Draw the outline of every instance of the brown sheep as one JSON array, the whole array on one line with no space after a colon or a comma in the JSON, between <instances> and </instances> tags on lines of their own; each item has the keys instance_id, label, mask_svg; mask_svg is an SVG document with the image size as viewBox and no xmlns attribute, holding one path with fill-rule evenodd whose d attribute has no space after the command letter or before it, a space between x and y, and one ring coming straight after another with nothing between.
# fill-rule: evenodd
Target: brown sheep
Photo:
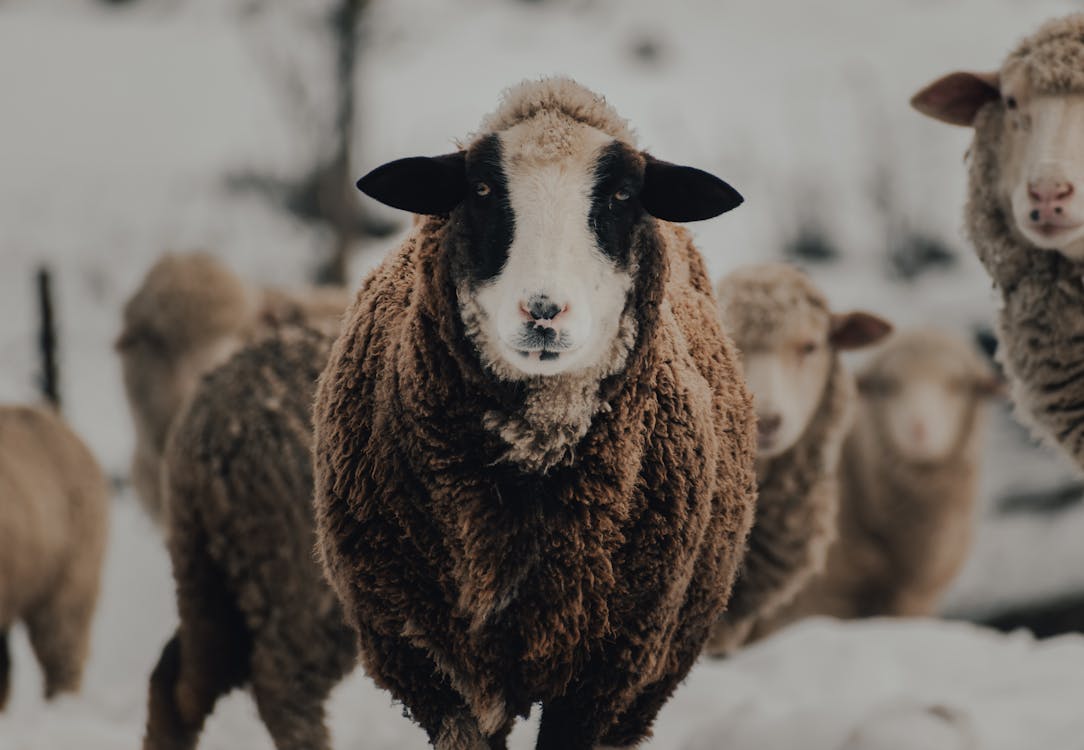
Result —
<instances>
[{"instance_id":1,"label":"brown sheep","mask_svg":"<svg viewBox=\"0 0 1084 750\"><path fill-rule=\"evenodd\" d=\"M0 408L0 710L8 698L10 661L7 638L10 627L19 620L26 624L33 649L44 673L46 699L64 691L78 691L88 650L91 624L97 600L108 525L109 501L107 484L101 469L87 447L52 410L5 405Z\"/></svg>"},{"instance_id":2,"label":"brown sheep","mask_svg":"<svg viewBox=\"0 0 1084 750\"><path fill-rule=\"evenodd\" d=\"M866 312L832 313L825 297L808 276L793 266L779 263L765 263L742 268L721 279L717 287L721 319L741 353L745 375L753 394L758 420L759 439L757 465L758 495L756 518L749 540L749 549L726 611L715 626L707 651L713 655L724 655L741 646L758 620L768 618L794 598L807 582L824 568L827 551L835 536L838 501L838 470L843 441L851 425L856 396L853 376L842 366L839 351L859 349L878 342L892 330L890 324Z\"/></svg>"},{"instance_id":3,"label":"brown sheep","mask_svg":"<svg viewBox=\"0 0 1084 750\"><path fill-rule=\"evenodd\" d=\"M728 598L752 518L755 494L753 413L732 346L719 325L710 280L687 231L668 222L711 218L742 200L729 185L703 171L662 162L636 149L627 125L603 99L565 78L514 87L466 149L443 157L405 159L377 168L358 187L392 206L432 215L365 281L319 384L315 416L318 538L325 568L360 639L362 662L375 681L399 699L439 750L501 749L516 717L542 703L539 750L588 750L599 744L631 748L648 735L656 714L694 663Z\"/></svg>"},{"instance_id":4,"label":"brown sheep","mask_svg":"<svg viewBox=\"0 0 1084 750\"><path fill-rule=\"evenodd\" d=\"M340 288L321 288L287 291L270 288L249 288L233 272L207 253L166 254L148 271L139 288L125 305L123 330L115 346L120 355L126 391L136 433L131 475L136 492L151 517L163 526L165 511L161 495L160 462L172 422L197 386L200 375L225 361L235 350L282 325L303 322L334 334L350 296Z\"/></svg>"},{"instance_id":5,"label":"brown sheep","mask_svg":"<svg viewBox=\"0 0 1084 750\"><path fill-rule=\"evenodd\" d=\"M804 615L818 614L846 618L881 616L924 616L934 614L940 596L957 573L966 556L970 544L985 401L1001 387L991 368L966 341L932 330L917 330L894 336L859 373L860 405L855 423L845 443L842 462L839 537L830 550L826 568L773 623L775 627Z\"/></svg>"},{"instance_id":6,"label":"brown sheep","mask_svg":"<svg viewBox=\"0 0 1084 750\"><path fill-rule=\"evenodd\" d=\"M195 747L202 725L220 696L241 685L249 684L260 714L279 750L322 750L330 747L323 712L324 698L356 662L355 634L346 626L338 601L323 578L313 550L311 403L317 377L326 360L331 340L321 333L290 325L240 352L203 379L170 437L164 459L164 487L171 505L167 533L176 584L180 626L165 648L151 678L145 750L178 750Z\"/></svg>"}]
</instances>

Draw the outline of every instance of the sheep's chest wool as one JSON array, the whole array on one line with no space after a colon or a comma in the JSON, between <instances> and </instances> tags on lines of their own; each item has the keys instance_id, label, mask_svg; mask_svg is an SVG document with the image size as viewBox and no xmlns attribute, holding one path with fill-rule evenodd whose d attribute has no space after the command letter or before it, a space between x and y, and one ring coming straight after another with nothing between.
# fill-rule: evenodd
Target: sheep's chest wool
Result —
<instances>
[{"instance_id":1,"label":"sheep's chest wool","mask_svg":"<svg viewBox=\"0 0 1084 750\"><path fill-rule=\"evenodd\" d=\"M466 240L460 213L428 219L364 282L321 380L316 407L316 502L323 562L361 641L363 662L372 677L402 701L438 747L473 747L467 724L498 745L514 720L537 702L565 706L595 739L621 745L645 735L656 712L697 657L712 622L725 605L751 520L754 488L750 402L734 366L734 353L715 319L713 298L702 261L684 230L651 219L631 233L638 268L612 358L581 383L576 374L515 381L494 375L468 333L458 295ZM561 404L548 412L546 398Z\"/></svg>"}]
</instances>

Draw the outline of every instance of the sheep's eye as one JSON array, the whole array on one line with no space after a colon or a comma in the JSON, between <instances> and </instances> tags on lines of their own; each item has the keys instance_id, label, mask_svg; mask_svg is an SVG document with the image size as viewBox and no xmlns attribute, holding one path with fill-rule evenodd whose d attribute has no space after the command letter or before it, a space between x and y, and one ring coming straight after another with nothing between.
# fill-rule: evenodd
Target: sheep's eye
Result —
<instances>
[{"instance_id":1,"label":"sheep's eye","mask_svg":"<svg viewBox=\"0 0 1084 750\"><path fill-rule=\"evenodd\" d=\"M816 342L810 341L802 343L798 348L799 355L806 356L813 354L818 348Z\"/></svg>"},{"instance_id":2,"label":"sheep's eye","mask_svg":"<svg viewBox=\"0 0 1084 750\"><path fill-rule=\"evenodd\" d=\"M624 189L620 189L613 194L613 198L618 201L627 201L631 196L630 190Z\"/></svg>"},{"instance_id":3,"label":"sheep's eye","mask_svg":"<svg viewBox=\"0 0 1084 750\"><path fill-rule=\"evenodd\" d=\"M489 195L492 191L491 187L485 182L479 181L475 186L475 193L480 197L484 197Z\"/></svg>"},{"instance_id":4,"label":"sheep's eye","mask_svg":"<svg viewBox=\"0 0 1084 750\"><path fill-rule=\"evenodd\" d=\"M1018 107L1018 103L1015 97L1011 96L1007 96L1005 100L1005 106L1010 110L1016 110Z\"/></svg>"}]
</instances>

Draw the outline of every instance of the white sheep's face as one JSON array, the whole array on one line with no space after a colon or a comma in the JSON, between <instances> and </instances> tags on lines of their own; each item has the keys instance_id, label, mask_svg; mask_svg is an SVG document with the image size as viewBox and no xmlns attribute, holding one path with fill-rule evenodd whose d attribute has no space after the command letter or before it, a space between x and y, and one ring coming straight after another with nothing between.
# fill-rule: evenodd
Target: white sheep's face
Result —
<instances>
[{"instance_id":1,"label":"white sheep's face","mask_svg":"<svg viewBox=\"0 0 1084 750\"><path fill-rule=\"evenodd\" d=\"M1032 96L1022 75L1009 75L1002 78L1001 92L1006 112L1001 154L1001 193L1011 207L1012 217L1019 232L1036 247L1059 251L1072 260L1084 260L1084 120L1084 95Z\"/></svg>"},{"instance_id":2,"label":"white sheep's face","mask_svg":"<svg viewBox=\"0 0 1084 750\"><path fill-rule=\"evenodd\" d=\"M808 426L822 398L831 369L833 356L828 340L828 328L826 324L819 327L803 326L774 342L770 348L760 348L743 353L743 364L746 380L753 395L758 424L758 454L762 457L772 457L786 452L798 441Z\"/></svg>"},{"instance_id":3,"label":"white sheep's face","mask_svg":"<svg viewBox=\"0 0 1084 750\"><path fill-rule=\"evenodd\" d=\"M1001 140L998 146L1000 181L997 188L1002 204L1011 215L1015 228L1024 239L1038 248L1058 251L1073 260L1084 260L1084 94L1042 95L1031 90L1024 69L1010 67L1000 73L953 73L929 85L913 98L912 103L920 111L939 120L960 125L973 125L980 109L986 104L1000 100L1003 111Z\"/></svg>"},{"instance_id":4,"label":"white sheep's face","mask_svg":"<svg viewBox=\"0 0 1084 750\"><path fill-rule=\"evenodd\" d=\"M878 341L892 329L888 323L868 313L856 312L843 315L822 314L806 315L776 330L769 341L735 341L742 353L745 378L752 393L758 421L758 455L763 458L778 456L791 449L803 436L822 402L838 350L863 348ZM741 313L747 315L756 313L747 309Z\"/></svg>"},{"instance_id":5,"label":"white sheep's face","mask_svg":"<svg viewBox=\"0 0 1084 750\"><path fill-rule=\"evenodd\" d=\"M916 338L895 345L890 343L880 355L878 362L857 378L863 399L871 408L895 452L906 461L921 464L937 464L953 457L969 425L977 400L1000 392L1000 384L985 366L977 363L977 357L961 345L949 346L935 340L931 342Z\"/></svg>"},{"instance_id":6,"label":"white sheep's face","mask_svg":"<svg viewBox=\"0 0 1084 750\"><path fill-rule=\"evenodd\" d=\"M583 371L610 361L639 265L632 239L638 226L654 217L674 221L705 219L736 207L742 199L726 182L699 170L658 161L591 127L551 112L523 121L503 131L478 138L469 149L441 157L404 159L381 166L358 182L363 191L389 205L421 213L453 215L466 236L465 248L456 261L459 308L484 364L502 378L519 379Z\"/></svg>"}]
</instances>

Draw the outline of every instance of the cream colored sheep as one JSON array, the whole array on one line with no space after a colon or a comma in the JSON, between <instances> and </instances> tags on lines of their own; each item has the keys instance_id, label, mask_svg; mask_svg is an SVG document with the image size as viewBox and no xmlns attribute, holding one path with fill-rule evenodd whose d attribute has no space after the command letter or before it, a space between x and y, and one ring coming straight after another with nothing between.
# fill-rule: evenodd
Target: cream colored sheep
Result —
<instances>
[{"instance_id":1,"label":"cream colored sheep","mask_svg":"<svg viewBox=\"0 0 1084 750\"><path fill-rule=\"evenodd\" d=\"M1038 434L1060 447L1084 467L1084 283L1084 93L1084 13L1046 23L1039 31L1021 42L996 73L953 73L926 87L912 99L917 110L943 121L976 128L971 150L969 200L966 214L968 230L979 257L1002 295L998 329L998 360L1003 364L1018 413Z\"/></svg>"},{"instance_id":2,"label":"cream colored sheep","mask_svg":"<svg viewBox=\"0 0 1084 750\"><path fill-rule=\"evenodd\" d=\"M989 366L967 342L934 330L917 330L893 337L858 375L861 400L855 423L845 443L842 462L839 537L829 552L827 567L774 622L776 626L810 613L849 618L876 616L923 616L935 613L939 597L957 573L967 553L971 537L985 403L1001 386Z\"/></svg>"},{"instance_id":3,"label":"cream colored sheep","mask_svg":"<svg viewBox=\"0 0 1084 750\"><path fill-rule=\"evenodd\" d=\"M88 649L91 622L97 598L106 536L109 506L106 482L97 462L79 438L51 410L14 406L0 407L0 709L8 698L10 662L7 635L11 626L21 620L27 627L31 644L44 673L46 698L79 688Z\"/></svg>"},{"instance_id":4,"label":"cream colored sheep","mask_svg":"<svg viewBox=\"0 0 1084 750\"><path fill-rule=\"evenodd\" d=\"M335 335L350 294L341 288L316 288L293 291L249 287L217 260L205 253L167 254L150 269L136 293L129 299L124 311L124 327L116 346L120 355L128 400L137 434L131 472L133 484L148 513L161 525L164 511L160 482L161 456L174 418L198 385L200 376L219 364L240 347L285 324L304 323Z\"/></svg>"},{"instance_id":5,"label":"cream colored sheep","mask_svg":"<svg viewBox=\"0 0 1084 750\"><path fill-rule=\"evenodd\" d=\"M841 446L851 422L855 396L853 377L842 365L837 352L867 346L881 340L892 328L887 322L865 312L832 313L823 294L803 272L783 263L764 263L743 268L721 279L716 288L722 322L741 352L746 379L753 394L758 420L758 500L756 518L749 540L749 550L727 609L715 626L707 651L721 656L741 646L758 620L769 616L792 599L811 577L821 570L834 533L838 501L837 470Z\"/></svg>"}]
</instances>

